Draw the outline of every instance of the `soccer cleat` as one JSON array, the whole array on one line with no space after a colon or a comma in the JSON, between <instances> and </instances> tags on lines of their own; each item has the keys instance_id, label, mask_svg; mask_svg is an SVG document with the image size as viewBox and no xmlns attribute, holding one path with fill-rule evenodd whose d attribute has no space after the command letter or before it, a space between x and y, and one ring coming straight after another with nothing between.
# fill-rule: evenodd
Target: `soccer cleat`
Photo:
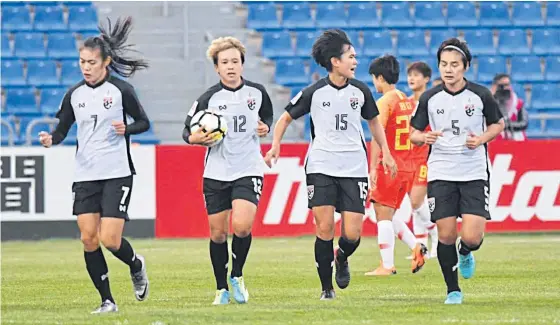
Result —
<instances>
[{"instance_id":1,"label":"soccer cleat","mask_svg":"<svg viewBox=\"0 0 560 325\"><path fill-rule=\"evenodd\" d=\"M101 303L100 307L96 308L95 310L91 312L91 314L95 314L110 313L118 312L118 308L116 304L113 302L109 300L105 300L105 301Z\"/></svg>"},{"instance_id":2,"label":"soccer cleat","mask_svg":"<svg viewBox=\"0 0 560 325\"><path fill-rule=\"evenodd\" d=\"M329 289L331 290L323 290L321 294L320 300L334 300L336 297L334 289Z\"/></svg>"},{"instance_id":3,"label":"soccer cleat","mask_svg":"<svg viewBox=\"0 0 560 325\"><path fill-rule=\"evenodd\" d=\"M230 294L228 293L230 292L225 289L221 289L216 291L215 298L213 302L213 305L220 305L229 304Z\"/></svg>"},{"instance_id":4,"label":"soccer cleat","mask_svg":"<svg viewBox=\"0 0 560 325\"><path fill-rule=\"evenodd\" d=\"M249 298L249 294L245 286L243 277L242 276L240 277L230 277L230 282L233 289L233 294L234 300L238 303L242 304L248 302Z\"/></svg>"},{"instance_id":5,"label":"soccer cleat","mask_svg":"<svg viewBox=\"0 0 560 325\"><path fill-rule=\"evenodd\" d=\"M428 250L424 244L418 243L413 250L413 258L411 262L411 265L412 273L416 273L422 269L422 268L425 264L425 255L427 254Z\"/></svg>"},{"instance_id":6,"label":"soccer cleat","mask_svg":"<svg viewBox=\"0 0 560 325\"><path fill-rule=\"evenodd\" d=\"M380 266L376 269L365 273L366 276L384 276L395 275L398 273L397 272L394 266L390 269L384 268L382 264L381 266Z\"/></svg>"},{"instance_id":7,"label":"soccer cleat","mask_svg":"<svg viewBox=\"0 0 560 325\"><path fill-rule=\"evenodd\" d=\"M459 270L461 274L464 279L469 279L473 277L475 272L475 261L474 256L471 251L468 253L470 254L466 255L459 254Z\"/></svg>"},{"instance_id":8,"label":"soccer cleat","mask_svg":"<svg viewBox=\"0 0 560 325\"><path fill-rule=\"evenodd\" d=\"M448 293L447 297L444 303L447 304L462 304L463 297L462 292L458 291L453 291L449 293Z\"/></svg>"},{"instance_id":9,"label":"soccer cleat","mask_svg":"<svg viewBox=\"0 0 560 325\"><path fill-rule=\"evenodd\" d=\"M346 260L341 264L338 260L337 255L339 251L339 247L335 251L335 280L337 284L337 286L341 289L347 288L350 282L350 276L349 265L348 260Z\"/></svg>"},{"instance_id":10,"label":"soccer cleat","mask_svg":"<svg viewBox=\"0 0 560 325\"><path fill-rule=\"evenodd\" d=\"M142 269L135 273L131 273L131 277L133 285L135 296L138 301L143 301L148 297L149 291L149 283L147 275L146 268L145 258L141 255L136 255L136 258L142 262Z\"/></svg>"}]
</instances>

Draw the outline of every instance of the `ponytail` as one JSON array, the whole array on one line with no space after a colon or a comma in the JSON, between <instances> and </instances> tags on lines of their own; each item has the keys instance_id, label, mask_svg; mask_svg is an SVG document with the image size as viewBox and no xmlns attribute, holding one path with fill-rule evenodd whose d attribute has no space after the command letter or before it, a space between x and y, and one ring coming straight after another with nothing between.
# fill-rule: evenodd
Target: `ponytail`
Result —
<instances>
[{"instance_id":1,"label":"ponytail","mask_svg":"<svg viewBox=\"0 0 560 325\"><path fill-rule=\"evenodd\" d=\"M126 57L126 52L131 51L135 51L130 44L125 44L132 27L132 17L127 17L123 19L119 17L113 27L109 18L107 18L108 24L107 28L101 25L97 26L100 32L100 36L91 37L85 40L83 47L91 48L100 50L102 59L111 58L109 66L114 72L124 77L130 77L137 71L143 69L148 68L148 64L146 60Z\"/></svg>"}]
</instances>

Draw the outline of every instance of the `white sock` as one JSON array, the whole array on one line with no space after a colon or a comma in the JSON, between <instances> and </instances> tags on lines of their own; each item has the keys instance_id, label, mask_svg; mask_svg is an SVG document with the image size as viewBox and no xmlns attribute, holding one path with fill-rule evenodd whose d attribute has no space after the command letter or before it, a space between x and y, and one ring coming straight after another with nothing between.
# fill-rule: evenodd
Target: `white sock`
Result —
<instances>
[{"instance_id":1,"label":"white sock","mask_svg":"<svg viewBox=\"0 0 560 325\"><path fill-rule=\"evenodd\" d=\"M413 210L413 230L416 237L417 242L423 244L427 246L428 244L428 230L426 229L425 222L422 218L421 213L417 210L421 209L419 209Z\"/></svg>"},{"instance_id":2,"label":"white sock","mask_svg":"<svg viewBox=\"0 0 560 325\"><path fill-rule=\"evenodd\" d=\"M383 220L377 222L378 232L378 241L382 263L383 267L389 269L394 268L394 251L395 241L393 225L391 221L387 220Z\"/></svg>"},{"instance_id":3,"label":"white sock","mask_svg":"<svg viewBox=\"0 0 560 325\"><path fill-rule=\"evenodd\" d=\"M431 241L431 249L432 255L437 254L438 238L438 230L436 224L432 224L428 229L428 231Z\"/></svg>"},{"instance_id":4,"label":"white sock","mask_svg":"<svg viewBox=\"0 0 560 325\"><path fill-rule=\"evenodd\" d=\"M395 233L396 236L407 245L410 249L414 249L416 245L416 239L414 235L410 229L408 227L404 221L394 217L392 222Z\"/></svg>"}]
</instances>

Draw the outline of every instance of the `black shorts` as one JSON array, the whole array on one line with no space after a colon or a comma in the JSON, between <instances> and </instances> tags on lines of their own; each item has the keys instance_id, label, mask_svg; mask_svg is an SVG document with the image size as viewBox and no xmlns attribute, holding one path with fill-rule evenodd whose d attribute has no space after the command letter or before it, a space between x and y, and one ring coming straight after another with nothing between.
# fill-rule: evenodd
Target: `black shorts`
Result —
<instances>
[{"instance_id":1,"label":"black shorts","mask_svg":"<svg viewBox=\"0 0 560 325\"><path fill-rule=\"evenodd\" d=\"M334 206L337 212L347 211L365 214L365 206L368 194L368 177L356 178L334 177L323 174L307 174L308 207L311 209L318 206Z\"/></svg>"},{"instance_id":2,"label":"black shorts","mask_svg":"<svg viewBox=\"0 0 560 325\"><path fill-rule=\"evenodd\" d=\"M111 217L122 218L127 221L129 220L127 212L132 190L133 180L133 175L126 177L102 180L76 182L72 184L72 189L74 201L73 208L73 214L78 215L88 213L100 213L102 217Z\"/></svg>"},{"instance_id":3,"label":"black shorts","mask_svg":"<svg viewBox=\"0 0 560 325\"><path fill-rule=\"evenodd\" d=\"M263 178L259 176L246 176L233 181L222 181L206 178L203 181L203 191L207 212L209 215L218 213L232 208L232 201L238 199L246 200L253 203L258 206L259 201L262 194Z\"/></svg>"},{"instance_id":4,"label":"black shorts","mask_svg":"<svg viewBox=\"0 0 560 325\"><path fill-rule=\"evenodd\" d=\"M431 220L434 222L440 219L453 216L460 217L464 214L470 214L483 217L488 220L491 219L489 211L489 182L484 180L479 180L459 182L437 180L428 183L427 187L429 208L431 213Z\"/></svg>"}]
</instances>

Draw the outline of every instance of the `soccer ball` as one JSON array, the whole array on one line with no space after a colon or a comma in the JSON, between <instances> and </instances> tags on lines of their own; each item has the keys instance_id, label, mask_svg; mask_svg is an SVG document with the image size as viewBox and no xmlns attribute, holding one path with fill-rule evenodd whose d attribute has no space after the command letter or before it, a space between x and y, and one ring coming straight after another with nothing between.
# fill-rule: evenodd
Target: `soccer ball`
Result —
<instances>
[{"instance_id":1,"label":"soccer ball","mask_svg":"<svg viewBox=\"0 0 560 325\"><path fill-rule=\"evenodd\" d=\"M227 133L227 122L223 116L213 112L214 111L207 110L203 111L199 111L192 117L190 127L192 133L197 132L201 127L204 132L209 131L214 134L213 137L217 141L211 146L214 146L221 142Z\"/></svg>"}]
</instances>

